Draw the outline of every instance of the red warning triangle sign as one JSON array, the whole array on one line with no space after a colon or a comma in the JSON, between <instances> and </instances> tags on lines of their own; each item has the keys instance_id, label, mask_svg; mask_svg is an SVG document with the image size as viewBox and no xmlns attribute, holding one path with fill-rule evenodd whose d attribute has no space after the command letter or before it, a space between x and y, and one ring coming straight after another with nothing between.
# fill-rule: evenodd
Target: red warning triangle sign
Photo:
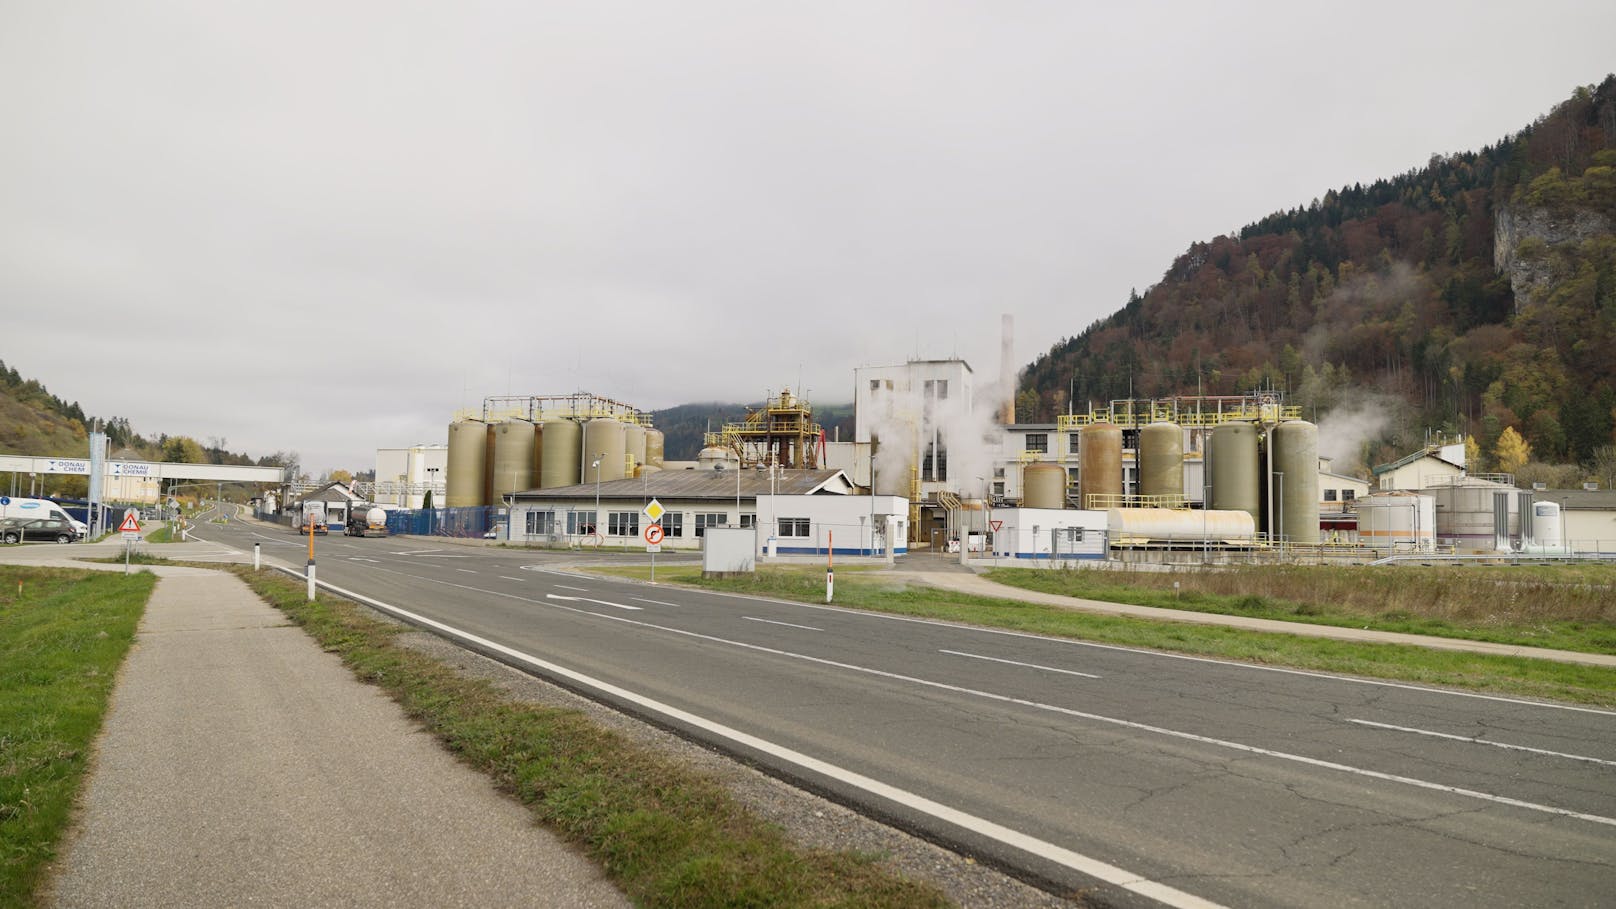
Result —
<instances>
[{"instance_id":1,"label":"red warning triangle sign","mask_svg":"<svg viewBox=\"0 0 1616 909\"><path fill-rule=\"evenodd\" d=\"M1001 520L990 520L991 529L996 532L1002 529L1003 521Z\"/></svg>"},{"instance_id":2,"label":"red warning triangle sign","mask_svg":"<svg viewBox=\"0 0 1616 909\"><path fill-rule=\"evenodd\" d=\"M140 532L140 526L133 513L127 513L124 518L118 529L121 532L132 532L136 533Z\"/></svg>"}]
</instances>

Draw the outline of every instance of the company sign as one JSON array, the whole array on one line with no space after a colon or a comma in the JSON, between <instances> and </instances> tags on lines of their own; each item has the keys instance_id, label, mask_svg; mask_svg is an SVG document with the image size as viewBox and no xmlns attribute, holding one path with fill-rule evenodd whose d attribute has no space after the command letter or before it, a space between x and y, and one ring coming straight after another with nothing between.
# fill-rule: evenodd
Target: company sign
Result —
<instances>
[{"instance_id":1,"label":"company sign","mask_svg":"<svg viewBox=\"0 0 1616 909\"><path fill-rule=\"evenodd\" d=\"M90 464L88 460L45 459L43 472L54 474L67 474L90 475Z\"/></svg>"}]
</instances>

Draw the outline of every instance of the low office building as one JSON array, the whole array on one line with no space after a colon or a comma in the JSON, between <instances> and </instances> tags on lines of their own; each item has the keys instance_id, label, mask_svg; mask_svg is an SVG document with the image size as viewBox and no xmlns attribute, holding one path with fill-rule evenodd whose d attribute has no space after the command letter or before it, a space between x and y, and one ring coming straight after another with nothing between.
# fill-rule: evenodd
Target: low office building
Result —
<instances>
[{"instance_id":1,"label":"low office building","mask_svg":"<svg viewBox=\"0 0 1616 909\"><path fill-rule=\"evenodd\" d=\"M846 500L841 512L855 527L857 514L866 514L871 499L853 495L856 489L842 470L693 470L651 472L640 477L525 491L514 494L507 534L511 541L548 545L602 546L628 548L645 545L646 506L654 499L666 510L660 519L664 548L699 550L704 529L713 526L758 527L760 497ZM772 510L763 518L772 526L781 517L791 518L791 539L813 539L820 531L814 523L818 514L832 514L818 507L805 513L778 514ZM800 528L798 518L808 519L807 528Z\"/></svg>"}]
</instances>

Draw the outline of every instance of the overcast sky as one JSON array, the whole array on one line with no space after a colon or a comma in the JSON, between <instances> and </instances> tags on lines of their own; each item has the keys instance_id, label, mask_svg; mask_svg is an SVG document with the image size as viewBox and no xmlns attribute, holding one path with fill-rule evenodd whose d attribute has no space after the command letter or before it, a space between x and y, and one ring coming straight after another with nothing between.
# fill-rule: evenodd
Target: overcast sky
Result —
<instances>
[{"instance_id":1,"label":"overcast sky","mask_svg":"<svg viewBox=\"0 0 1616 909\"><path fill-rule=\"evenodd\" d=\"M801 382L812 401L850 402L854 367L961 355L985 382L997 376L1000 314L1015 316L1018 366L1150 287L1185 247L1341 187L1422 166L1432 153L1476 149L1516 130L1616 67L1616 2L1349 3L815 2L289 2L0 0L0 359L96 416L128 416L138 431L220 439L253 455L296 449L310 470L373 468L375 448L443 441L452 415L489 395L591 392L648 409L704 400L747 401Z\"/></svg>"}]
</instances>

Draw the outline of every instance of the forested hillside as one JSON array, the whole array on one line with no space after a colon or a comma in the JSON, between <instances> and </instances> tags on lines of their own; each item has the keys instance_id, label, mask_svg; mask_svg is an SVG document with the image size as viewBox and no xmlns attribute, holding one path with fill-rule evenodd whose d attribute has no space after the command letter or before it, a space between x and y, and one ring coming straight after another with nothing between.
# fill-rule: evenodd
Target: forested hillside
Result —
<instances>
[{"instance_id":1,"label":"forested hillside","mask_svg":"<svg viewBox=\"0 0 1616 909\"><path fill-rule=\"evenodd\" d=\"M1483 454L1491 453L1507 427L1515 427L1540 461L1589 463L1612 444L1616 418L1616 153L1616 76L1582 89L1524 130L1479 151L1432 157L1425 166L1388 179L1331 191L1304 207L1268 215L1239 232L1192 245L1143 296L1135 292L1119 311L1053 347L1026 370L1017 400L1018 420L1047 420L1066 410L1068 389L1077 407L1123 397L1242 393L1269 387L1281 389L1313 419L1365 403L1392 417L1364 458L1383 461L1418 447L1427 429L1475 437Z\"/></svg>"}]
</instances>

